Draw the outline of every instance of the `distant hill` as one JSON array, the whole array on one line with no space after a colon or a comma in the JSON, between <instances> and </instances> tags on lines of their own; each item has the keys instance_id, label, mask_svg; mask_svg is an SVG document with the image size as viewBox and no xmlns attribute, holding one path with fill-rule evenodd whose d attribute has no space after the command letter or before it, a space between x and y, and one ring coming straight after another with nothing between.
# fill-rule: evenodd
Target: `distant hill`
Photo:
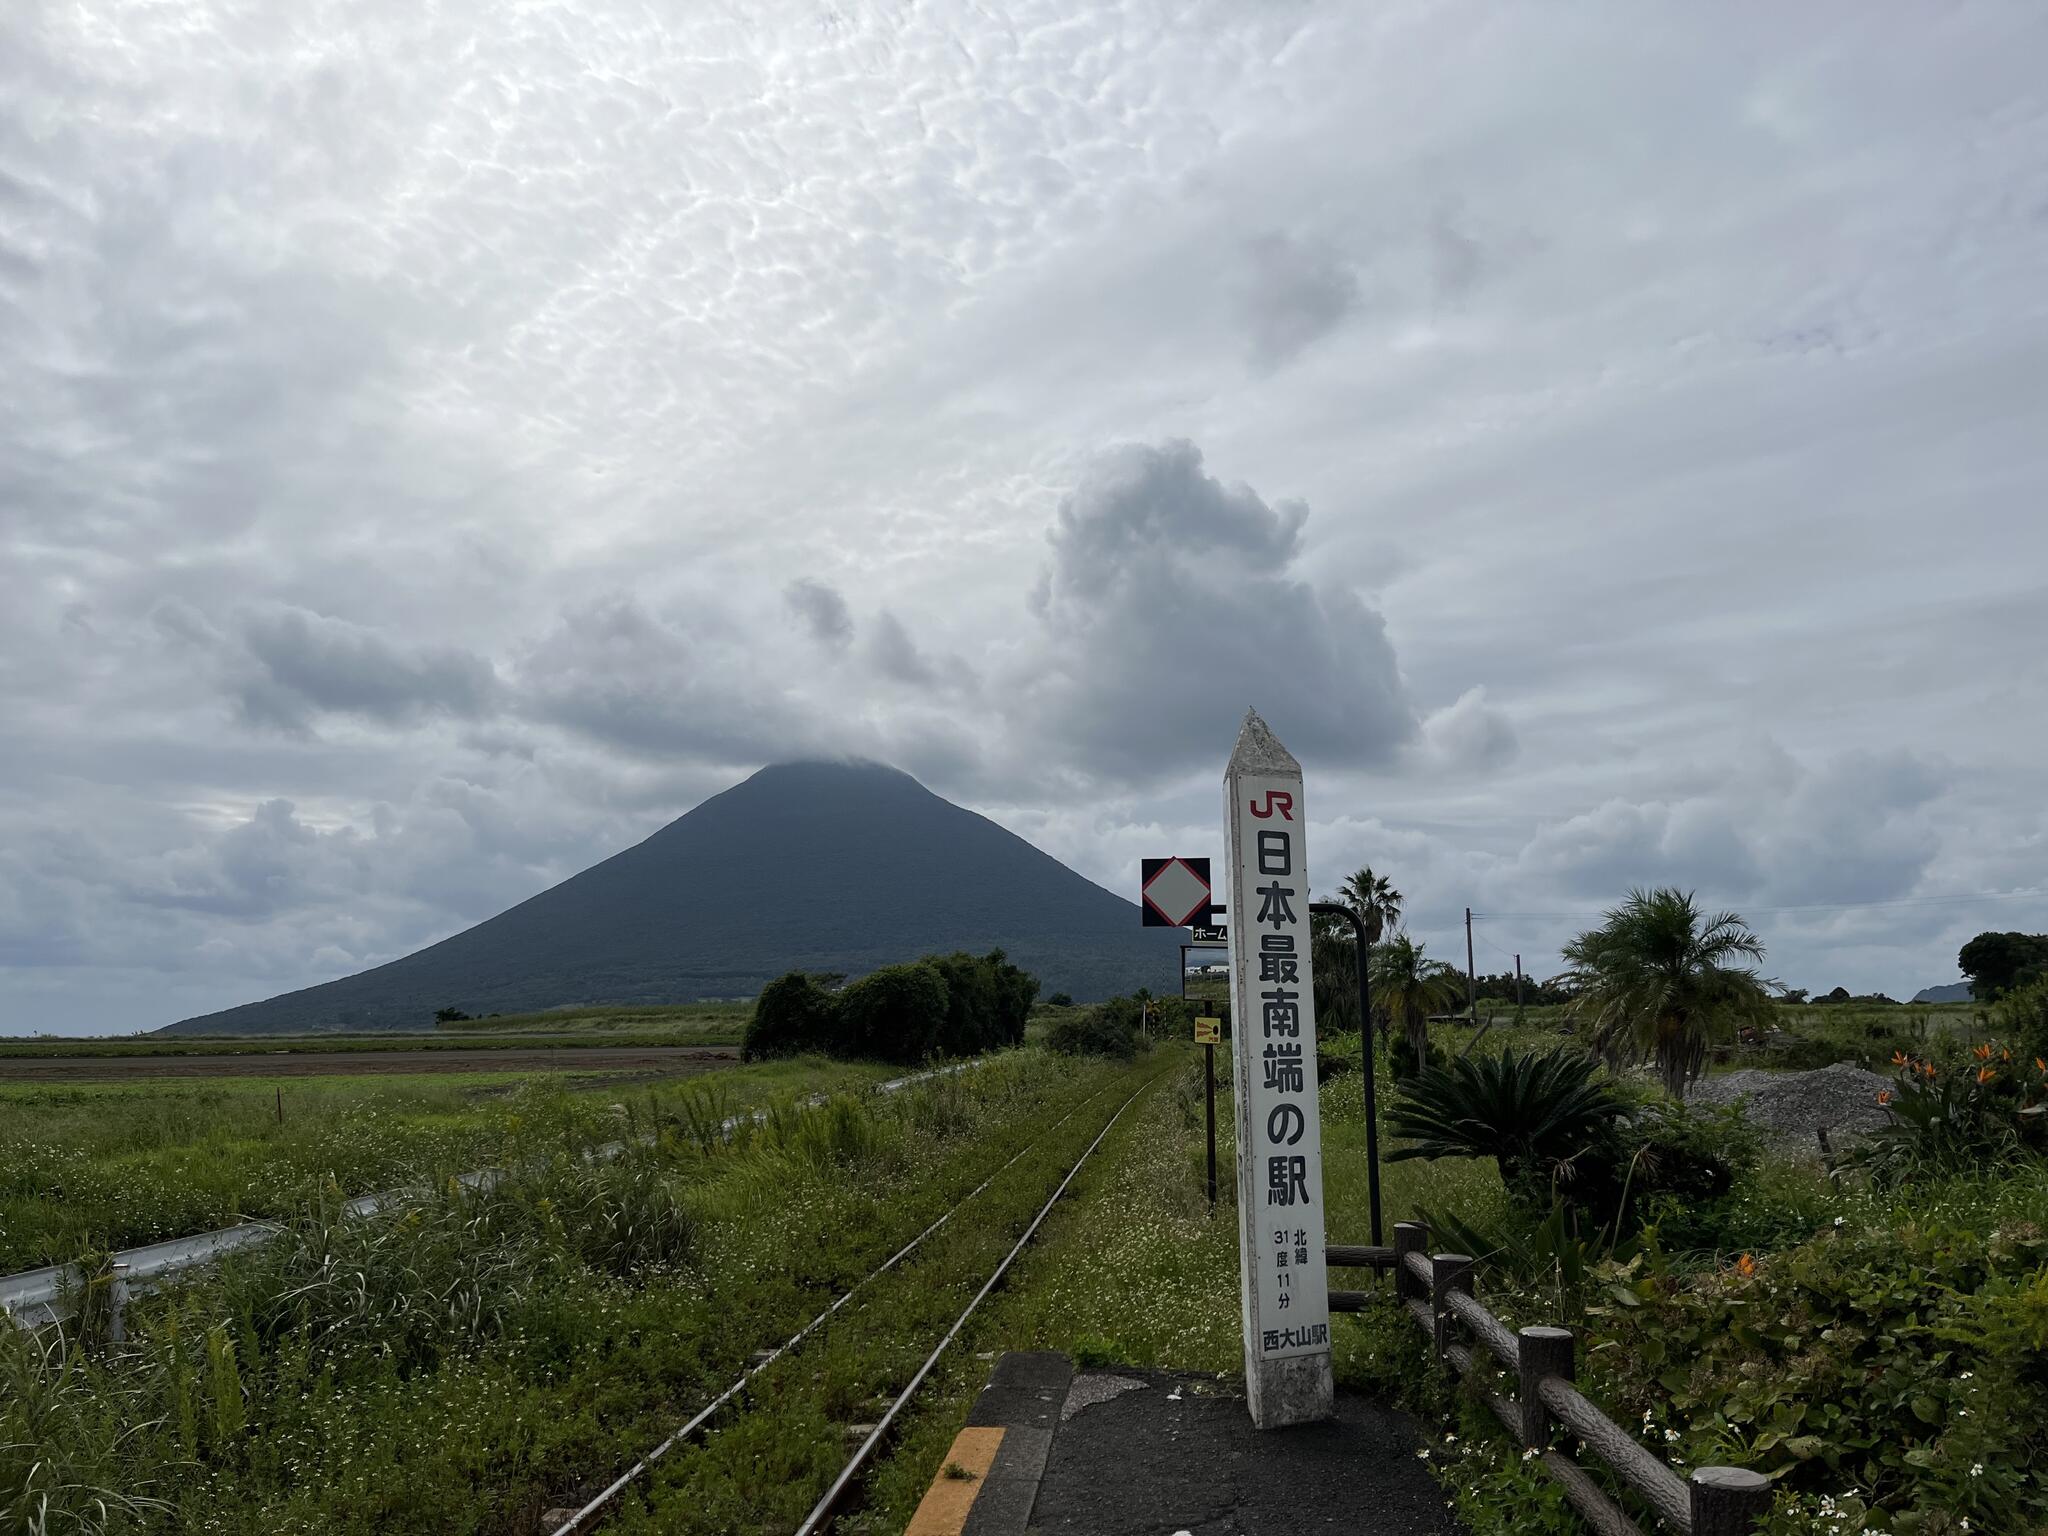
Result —
<instances>
[{"instance_id":1,"label":"distant hill","mask_svg":"<svg viewBox=\"0 0 2048 1536\"><path fill-rule=\"evenodd\" d=\"M695 808L636 845L489 920L421 951L354 976L169 1025L166 1034L432 1028L434 1010L449 1005L472 1014L530 1011L568 1004L659 1002L748 995L788 968L859 974L929 952L1003 950L1053 991L1091 1000L1140 986L1177 987L1177 931L1142 928L1136 904L1112 894L994 823L936 796L903 772L877 765L809 762L772 766Z\"/></svg>"},{"instance_id":2,"label":"distant hill","mask_svg":"<svg viewBox=\"0 0 2048 1536\"><path fill-rule=\"evenodd\" d=\"M1971 1001L1972 996L1969 983L1965 981L1927 987L1916 993L1910 1001L1916 1003L1954 1003Z\"/></svg>"}]
</instances>

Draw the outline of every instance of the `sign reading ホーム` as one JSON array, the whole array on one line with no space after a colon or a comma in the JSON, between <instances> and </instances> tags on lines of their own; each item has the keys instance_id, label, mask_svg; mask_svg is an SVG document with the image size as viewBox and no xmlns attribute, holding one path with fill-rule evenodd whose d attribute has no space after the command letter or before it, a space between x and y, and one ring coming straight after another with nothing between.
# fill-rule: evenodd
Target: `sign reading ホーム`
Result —
<instances>
[{"instance_id":1,"label":"sign reading \u30db\u30fc\u30e0","mask_svg":"<svg viewBox=\"0 0 2048 1536\"><path fill-rule=\"evenodd\" d=\"M1226 775L1227 896L1232 912L1233 1063L1236 1090L1241 1278L1247 1386L1253 1420L1261 1429L1325 1418L1333 1412L1310 928L1302 779L1299 765L1255 713L1248 713Z\"/></svg>"}]
</instances>

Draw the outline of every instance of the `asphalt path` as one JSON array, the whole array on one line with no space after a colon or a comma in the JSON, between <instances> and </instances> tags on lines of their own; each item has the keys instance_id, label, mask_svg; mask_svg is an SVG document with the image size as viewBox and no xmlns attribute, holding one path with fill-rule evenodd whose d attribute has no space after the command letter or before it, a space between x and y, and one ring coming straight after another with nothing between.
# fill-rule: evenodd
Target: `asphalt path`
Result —
<instances>
[{"instance_id":1,"label":"asphalt path","mask_svg":"<svg viewBox=\"0 0 2048 1536\"><path fill-rule=\"evenodd\" d=\"M288 1051L183 1055L0 1057L0 1081L134 1081L206 1077L300 1077L318 1075L375 1075L465 1072L587 1072L680 1075L720 1069L740 1060L736 1046L597 1046L410 1050Z\"/></svg>"}]
</instances>

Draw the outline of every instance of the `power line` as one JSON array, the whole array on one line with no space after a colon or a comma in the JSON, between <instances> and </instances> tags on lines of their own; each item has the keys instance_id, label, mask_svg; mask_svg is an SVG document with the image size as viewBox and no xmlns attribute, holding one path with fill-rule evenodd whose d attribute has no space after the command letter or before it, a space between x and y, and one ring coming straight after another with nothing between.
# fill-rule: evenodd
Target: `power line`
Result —
<instances>
[{"instance_id":1,"label":"power line","mask_svg":"<svg viewBox=\"0 0 2048 1536\"><path fill-rule=\"evenodd\" d=\"M1846 902L1767 905L1741 904L1745 912L1776 913L1808 911L1841 911L1896 907L1910 907L2019 900L2048 902L2048 892L2019 891L1970 893ZM1529 911L1511 912L1473 911L1474 920L1487 919L1558 920L1606 916L1604 909L1580 909L1547 912Z\"/></svg>"}]
</instances>

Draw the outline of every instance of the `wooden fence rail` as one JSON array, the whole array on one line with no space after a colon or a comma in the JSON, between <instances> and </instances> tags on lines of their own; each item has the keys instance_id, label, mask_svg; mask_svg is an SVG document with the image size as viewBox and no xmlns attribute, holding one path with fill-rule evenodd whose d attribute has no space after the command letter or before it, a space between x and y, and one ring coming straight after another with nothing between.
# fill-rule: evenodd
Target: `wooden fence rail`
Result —
<instances>
[{"instance_id":1,"label":"wooden fence rail","mask_svg":"<svg viewBox=\"0 0 2048 1536\"><path fill-rule=\"evenodd\" d=\"M1551 1447L1553 1427L1565 1428L1654 1510L1662 1526L1687 1536L1748 1536L1759 1528L1771 1505L1772 1484L1763 1474L1736 1467L1701 1467L1686 1480L1612 1421L1576 1387L1576 1340L1568 1329L1549 1327L1508 1328L1473 1295L1473 1257L1428 1251L1429 1233L1424 1222L1403 1222L1395 1225L1393 1248L1332 1244L1325 1249L1328 1265L1393 1272L1397 1298L1426 1333L1440 1362L1473 1385L1516 1443L1531 1451L1597 1536L1643 1536L1640 1528L1566 1450ZM1517 1379L1513 1398L1478 1387L1475 1348L1464 1341L1459 1329ZM1331 1311L1361 1311L1368 1305L1369 1292L1331 1290Z\"/></svg>"}]
</instances>

